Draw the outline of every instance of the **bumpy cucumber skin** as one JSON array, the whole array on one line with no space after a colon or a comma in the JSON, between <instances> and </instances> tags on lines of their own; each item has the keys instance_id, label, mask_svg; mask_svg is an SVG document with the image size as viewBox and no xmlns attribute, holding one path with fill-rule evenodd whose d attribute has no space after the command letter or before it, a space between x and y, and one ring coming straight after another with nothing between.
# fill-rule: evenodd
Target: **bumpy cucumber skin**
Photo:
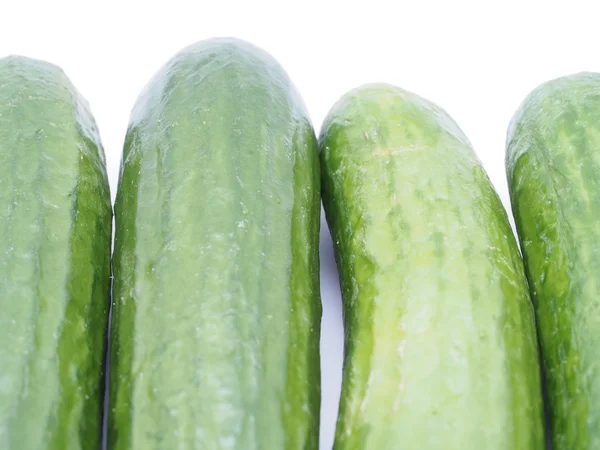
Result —
<instances>
[{"instance_id":1,"label":"bumpy cucumber skin","mask_svg":"<svg viewBox=\"0 0 600 450\"><path fill-rule=\"evenodd\" d=\"M343 382L334 449L493 449L512 450L544 448L543 414L537 345L533 313L520 256L503 207L464 134L442 109L418 96L389 85L375 83L349 92L334 106L324 124L320 140L324 208L334 242L344 302L345 344Z\"/></svg>"},{"instance_id":2,"label":"bumpy cucumber skin","mask_svg":"<svg viewBox=\"0 0 600 450\"><path fill-rule=\"evenodd\" d=\"M507 173L514 217L524 255L526 270L536 310L545 376L547 381L553 448L559 450L600 449L600 372L598 368L598 350L600 342L600 233L598 226L600 209L600 74L581 73L543 83L528 96L512 119L507 138Z\"/></svg>"},{"instance_id":3,"label":"bumpy cucumber skin","mask_svg":"<svg viewBox=\"0 0 600 450\"><path fill-rule=\"evenodd\" d=\"M319 340L321 314L318 249L320 201L320 179L317 140L302 102L282 68L272 57L246 42L221 38L198 43L177 54L151 81L134 108L126 141L116 204L115 272L111 362L111 398L108 445L110 449L318 449L320 391Z\"/></svg>"},{"instance_id":4,"label":"bumpy cucumber skin","mask_svg":"<svg viewBox=\"0 0 600 450\"><path fill-rule=\"evenodd\" d=\"M22 57L11 56L0 60L0 449L38 450L91 449L100 448L100 429L103 399L103 368L110 293L110 248L112 212L104 156L96 126L87 105L61 70L51 64Z\"/></svg>"}]
</instances>

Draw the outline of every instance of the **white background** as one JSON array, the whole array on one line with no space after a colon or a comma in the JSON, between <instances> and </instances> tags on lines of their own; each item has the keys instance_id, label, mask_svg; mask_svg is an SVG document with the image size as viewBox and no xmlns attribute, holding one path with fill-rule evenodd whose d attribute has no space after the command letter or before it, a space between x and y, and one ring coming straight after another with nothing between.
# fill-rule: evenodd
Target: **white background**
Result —
<instances>
[{"instance_id":1,"label":"white background","mask_svg":"<svg viewBox=\"0 0 600 450\"><path fill-rule=\"evenodd\" d=\"M392 83L430 99L447 110L469 137L505 204L508 208L504 163L504 144L507 125L516 108L530 90L545 80L583 70L600 70L600 21L597 2L511 1L426 1L418 0L270 1L258 0L234 2L221 0L199 1L35 1L4 0L0 2L0 56L19 54L48 60L61 66L89 102L98 123L105 148L113 198L129 112L139 92L151 75L178 50L195 41L214 36L234 36L249 40L273 54L287 70L304 97L317 132L328 109L344 92L365 82L383 81ZM321 234L322 294L324 309L322 339L322 410L321 449L331 449L341 380L342 337L341 310L337 277L328 231L323 221Z\"/></svg>"}]
</instances>

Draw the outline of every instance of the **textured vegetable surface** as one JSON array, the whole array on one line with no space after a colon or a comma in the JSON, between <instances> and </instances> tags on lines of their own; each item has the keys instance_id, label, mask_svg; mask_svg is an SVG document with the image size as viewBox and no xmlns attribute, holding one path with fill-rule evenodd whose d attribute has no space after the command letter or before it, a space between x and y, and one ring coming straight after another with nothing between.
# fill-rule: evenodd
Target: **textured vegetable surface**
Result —
<instances>
[{"instance_id":1,"label":"textured vegetable surface","mask_svg":"<svg viewBox=\"0 0 600 450\"><path fill-rule=\"evenodd\" d=\"M111 366L111 407L109 429L109 449L317 449L318 443L320 389L319 358L320 303L318 250L320 195L317 142L302 102L285 72L271 56L243 41L221 38L198 43L177 54L152 80L134 107L125 146L116 207L115 277Z\"/></svg>"},{"instance_id":2,"label":"textured vegetable surface","mask_svg":"<svg viewBox=\"0 0 600 450\"><path fill-rule=\"evenodd\" d=\"M109 303L110 276L111 204L104 157L97 129L86 103L60 69L48 63L21 57L12 56L0 60L0 449L99 449L103 388L102 378Z\"/></svg>"},{"instance_id":3,"label":"textured vegetable surface","mask_svg":"<svg viewBox=\"0 0 600 450\"><path fill-rule=\"evenodd\" d=\"M554 80L541 85L528 96L514 117L509 130L507 144L507 169L513 212L524 255L532 295L536 309L548 395L554 449L600 449L600 374L597 361L600 341L600 231L597 224L600 216L600 74L582 73Z\"/></svg>"},{"instance_id":4,"label":"textured vegetable surface","mask_svg":"<svg viewBox=\"0 0 600 450\"><path fill-rule=\"evenodd\" d=\"M334 106L324 124L320 141L323 178L323 196L327 219L333 236L343 292L346 337L341 402L335 442L335 449L544 449L544 437L538 356L533 313L519 252L502 205L464 134L442 109L415 95L385 84L369 85L349 92Z\"/></svg>"}]
</instances>

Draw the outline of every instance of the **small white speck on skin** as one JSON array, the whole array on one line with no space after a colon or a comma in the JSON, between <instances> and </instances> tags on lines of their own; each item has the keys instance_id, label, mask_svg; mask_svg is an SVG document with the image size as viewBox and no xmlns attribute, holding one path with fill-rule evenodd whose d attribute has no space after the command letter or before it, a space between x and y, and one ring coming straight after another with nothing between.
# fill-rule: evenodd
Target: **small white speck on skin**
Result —
<instances>
[{"instance_id":1,"label":"small white speck on skin","mask_svg":"<svg viewBox=\"0 0 600 450\"><path fill-rule=\"evenodd\" d=\"M399 342L397 349L398 355L402 358L403 358L406 345L406 340L404 339Z\"/></svg>"},{"instance_id":2,"label":"small white speck on skin","mask_svg":"<svg viewBox=\"0 0 600 450\"><path fill-rule=\"evenodd\" d=\"M370 393L372 385L373 372L372 371L369 375L367 382L367 386L365 392L365 394L360 406L360 414L364 414L370 395Z\"/></svg>"},{"instance_id":3,"label":"small white speck on skin","mask_svg":"<svg viewBox=\"0 0 600 450\"><path fill-rule=\"evenodd\" d=\"M220 438L221 448L226 449L233 449L236 443L235 441L235 437L231 436Z\"/></svg>"},{"instance_id":4,"label":"small white speck on skin","mask_svg":"<svg viewBox=\"0 0 600 450\"><path fill-rule=\"evenodd\" d=\"M429 324L425 324L425 325L418 328L416 330L418 333L422 333L428 331L429 329Z\"/></svg>"},{"instance_id":5,"label":"small white speck on skin","mask_svg":"<svg viewBox=\"0 0 600 450\"><path fill-rule=\"evenodd\" d=\"M394 411L398 411L400 404L401 396L400 394L404 391L405 387L404 382L405 381L401 380L398 386L398 393L395 397L393 405L393 409Z\"/></svg>"}]
</instances>

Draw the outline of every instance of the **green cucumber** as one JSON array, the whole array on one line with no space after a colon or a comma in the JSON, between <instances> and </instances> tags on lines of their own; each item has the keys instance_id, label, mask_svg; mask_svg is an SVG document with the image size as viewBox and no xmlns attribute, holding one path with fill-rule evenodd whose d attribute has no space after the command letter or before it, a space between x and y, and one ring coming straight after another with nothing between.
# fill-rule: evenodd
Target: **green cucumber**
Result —
<instances>
[{"instance_id":1,"label":"green cucumber","mask_svg":"<svg viewBox=\"0 0 600 450\"><path fill-rule=\"evenodd\" d=\"M321 313L318 252L320 201L320 180L317 142L303 103L284 70L270 55L243 41L221 38L200 42L181 51L158 72L141 95L133 111L125 145L116 204L116 227L108 448L113 449L318 449L320 389L319 340Z\"/></svg>"},{"instance_id":2,"label":"green cucumber","mask_svg":"<svg viewBox=\"0 0 600 450\"><path fill-rule=\"evenodd\" d=\"M104 156L96 126L87 105L62 71L54 65L22 57L12 56L0 60L0 449L36 450L99 449L103 398L103 366L110 300L110 248L112 212Z\"/></svg>"},{"instance_id":3,"label":"green cucumber","mask_svg":"<svg viewBox=\"0 0 600 450\"><path fill-rule=\"evenodd\" d=\"M345 346L341 397L334 449L456 449L519 450L544 448L543 414L538 354L533 312L520 255L503 206L463 132L441 108L411 93L389 85L375 83L349 92L332 108L323 126L320 141L324 208L335 246L344 304Z\"/></svg>"},{"instance_id":4,"label":"green cucumber","mask_svg":"<svg viewBox=\"0 0 600 450\"><path fill-rule=\"evenodd\" d=\"M527 97L512 120L507 139L507 173L514 217L524 256L527 275L536 311L545 377L547 381L548 402L554 450L600 449L600 373L597 360L600 341L600 232L597 224L600 213L600 74L583 73L557 79L543 84Z\"/></svg>"}]
</instances>

